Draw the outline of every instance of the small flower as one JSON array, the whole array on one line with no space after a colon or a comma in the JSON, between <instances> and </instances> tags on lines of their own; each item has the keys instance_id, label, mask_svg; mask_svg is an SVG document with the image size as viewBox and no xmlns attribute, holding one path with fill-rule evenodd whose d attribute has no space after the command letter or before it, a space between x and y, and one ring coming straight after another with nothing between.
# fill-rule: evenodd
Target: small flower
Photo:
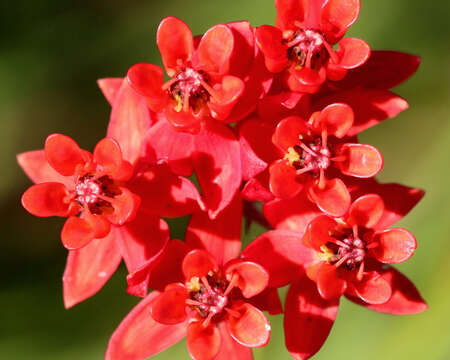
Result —
<instances>
[{"instance_id":1,"label":"small flower","mask_svg":"<svg viewBox=\"0 0 450 360\"><path fill-rule=\"evenodd\" d=\"M362 40L354 38L345 38L340 41L349 27L355 22L359 14L360 6L360 0L334 0L328 1L306 0L276 0L277 16L276 27L267 25L257 28L256 33L257 42L264 54L267 68L274 73L286 71L287 84L292 91L315 93L327 77L332 80L339 80L343 78L349 69L357 68L366 62L370 55L370 47ZM331 46L339 42L338 50L334 51Z\"/></svg>"},{"instance_id":2,"label":"small flower","mask_svg":"<svg viewBox=\"0 0 450 360\"><path fill-rule=\"evenodd\" d=\"M133 219L140 203L140 198L126 187L126 183L133 174L133 166L127 161L123 159L120 147L113 139L106 138L100 141L95 148L93 154L81 149L71 138L60 134L53 134L48 137L45 144L45 155L50 166L67 180L63 182L42 182L31 187L22 195L22 203L26 210L34 215L43 217L54 216L68 217L61 233L61 238L64 246L70 250L82 248L95 238L103 238L109 234L111 225L121 225Z\"/></svg>"}]
</instances>

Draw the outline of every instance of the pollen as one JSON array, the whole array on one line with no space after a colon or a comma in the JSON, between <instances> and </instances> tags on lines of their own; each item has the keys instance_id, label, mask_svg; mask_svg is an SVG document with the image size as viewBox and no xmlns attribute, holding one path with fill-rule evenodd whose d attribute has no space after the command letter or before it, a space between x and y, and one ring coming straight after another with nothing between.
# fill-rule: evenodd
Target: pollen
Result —
<instances>
[{"instance_id":1,"label":"pollen","mask_svg":"<svg viewBox=\"0 0 450 360\"><path fill-rule=\"evenodd\" d=\"M300 162L301 158L300 154L292 147L288 148L288 153L285 154L284 159L288 161L289 163L289 165L294 166L294 164Z\"/></svg>"}]
</instances>

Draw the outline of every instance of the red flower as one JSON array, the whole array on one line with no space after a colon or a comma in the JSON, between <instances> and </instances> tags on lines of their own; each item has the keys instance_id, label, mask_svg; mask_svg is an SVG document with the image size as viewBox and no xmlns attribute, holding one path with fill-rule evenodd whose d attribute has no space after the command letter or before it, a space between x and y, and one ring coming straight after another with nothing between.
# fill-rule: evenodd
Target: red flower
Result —
<instances>
[{"instance_id":1,"label":"red flower","mask_svg":"<svg viewBox=\"0 0 450 360\"><path fill-rule=\"evenodd\" d=\"M292 91L314 93L326 79L339 80L343 78L349 69L357 68L366 62L370 55L370 48L363 40L354 38L346 38L338 41L343 37L347 30L356 20L359 14L360 6L360 0L276 0L277 16L276 27L264 25L256 29L256 39L265 56L266 65L269 70L276 73L286 70L287 84ZM339 41L338 51L334 51L332 46Z\"/></svg>"},{"instance_id":2,"label":"red flower","mask_svg":"<svg viewBox=\"0 0 450 360\"><path fill-rule=\"evenodd\" d=\"M133 219L135 215L141 199L129 190L124 184L133 176L133 167L128 161L124 160L119 146L114 140L106 138L100 141L92 154L79 148L77 144L69 137L59 134L53 134L48 137L45 144L45 155L51 167L64 177L70 177L64 182L44 182L31 187L22 195L22 204L33 215L46 217L51 216L68 217L61 233L61 238L64 246L71 250L80 248L86 245L95 238L102 238L109 234L111 224L120 225Z\"/></svg>"},{"instance_id":3,"label":"red flower","mask_svg":"<svg viewBox=\"0 0 450 360\"><path fill-rule=\"evenodd\" d=\"M136 64L128 70L127 78L134 89L146 97L150 109L156 112L163 111L167 119L175 129L192 133L199 133L203 120L211 117L220 121L225 121L244 91L245 85L239 77L228 75L230 68L230 60L234 50L235 41L232 29L225 25L216 25L203 35L197 48L194 44L194 39L191 31L185 23L175 17L167 17L160 24L157 34L157 42L167 74L172 78L163 84L163 70L158 66L147 63Z\"/></svg>"},{"instance_id":4,"label":"red flower","mask_svg":"<svg viewBox=\"0 0 450 360\"><path fill-rule=\"evenodd\" d=\"M267 272L261 266L249 261L235 259L228 262L223 266L218 266L214 258L204 250L193 250L184 257L182 268L185 279L184 283L173 283L168 285L162 293L154 292L145 299L127 316L111 338L106 357L108 359L144 359L177 341L186 334L188 350L194 359L214 359L220 351L230 351L228 355L241 352L246 353L245 348L265 346L270 336L270 327L264 314L247 300L262 292L266 288L268 280ZM127 346L128 339L132 340L133 346Z\"/></svg>"}]
</instances>

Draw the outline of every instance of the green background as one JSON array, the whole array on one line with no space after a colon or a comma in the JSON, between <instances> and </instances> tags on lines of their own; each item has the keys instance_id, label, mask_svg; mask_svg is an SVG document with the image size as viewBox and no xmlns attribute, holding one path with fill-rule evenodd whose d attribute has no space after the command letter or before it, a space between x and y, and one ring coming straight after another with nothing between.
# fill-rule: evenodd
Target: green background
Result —
<instances>
[{"instance_id":1,"label":"green background","mask_svg":"<svg viewBox=\"0 0 450 360\"><path fill-rule=\"evenodd\" d=\"M194 33L201 33L214 24L247 19L255 26L274 23L275 11L272 0L208 1L202 0L130 1L95 0L80 2L45 0L8 0L0 2L0 195L1 242L0 253L0 359L46 359L44 360L102 359L110 334L138 300L125 293L125 269L121 269L98 295L68 311L63 309L61 280L66 252L58 240L62 219L36 219L20 207L20 194L31 184L15 162L15 153L42 148L46 136L53 132L65 133L77 140L81 146L90 149L104 136L110 109L96 85L96 79L111 76L122 76L132 64L142 61L161 62L155 43L155 32L160 19L169 15L180 17L190 25ZM413 280L431 307L426 313L413 316L395 317L372 312L343 300L337 320L327 342L314 359L415 359L450 360L450 210L450 193L448 183L450 172L450 133L449 110L450 103L449 4L448 0L365 0L357 23L351 28L350 35L363 38L375 49L394 49L422 56L422 64L417 74L396 91L410 101L410 109L399 116L365 132L360 139L378 147L385 156L385 166L380 179L422 188L427 191L426 197L401 224L411 230L418 238L418 249L412 259L398 267ZM284 347L281 316L272 319L272 339L268 347L254 351L256 359L290 359ZM184 342L154 358L160 359L188 358Z\"/></svg>"}]
</instances>

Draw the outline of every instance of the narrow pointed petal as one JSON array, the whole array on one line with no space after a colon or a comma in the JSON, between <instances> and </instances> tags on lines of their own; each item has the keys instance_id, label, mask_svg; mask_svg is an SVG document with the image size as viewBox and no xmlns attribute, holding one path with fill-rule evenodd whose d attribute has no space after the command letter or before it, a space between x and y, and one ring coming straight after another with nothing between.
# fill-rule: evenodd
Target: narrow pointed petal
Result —
<instances>
[{"instance_id":1,"label":"narrow pointed petal","mask_svg":"<svg viewBox=\"0 0 450 360\"><path fill-rule=\"evenodd\" d=\"M317 288L322 298L329 300L338 298L343 295L347 287L347 281L338 277L337 272L337 268L333 265L323 263L317 274Z\"/></svg>"},{"instance_id":2,"label":"narrow pointed petal","mask_svg":"<svg viewBox=\"0 0 450 360\"><path fill-rule=\"evenodd\" d=\"M97 80L97 83L104 96L111 106L114 104L115 100L124 80L123 78L105 78Z\"/></svg>"},{"instance_id":3,"label":"narrow pointed petal","mask_svg":"<svg viewBox=\"0 0 450 360\"><path fill-rule=\"evenodd\" d=\"M268 221L274 228L294 231L300 234L298 236L303 236L305 229L309 222L319 215L323 214L317 206L308 199L304 191L292 198L284 200L278 199L270 201L263 206L263 211L264 215Z\"/></svg>"},{"instance_id":4,"label":"narrow pointed petal","mask_svg":"<svg viewBox=\"0 0 450 360\"><path fill-rule=\"evenodd\" d=\"M187 328L187 346L190 356L195 360L213 360L218 353L221 345L221 338L219 330L215 324L211 322L206 328L200 320L189 324Z\"/></svg>"},{"instance_id":5,"label":"narrow pointed petal","mask_svg":"<svg viewBox=\"0 0 450 360\"><path fill-rule=\"evenodd\" d=\"M113 230L117 232L116 237L121 253L123 257L129 273L133 273L150 260L155 260L155 255L160 254L162 250L166 246L169 239L169 229L167 223L158 217L139 212L133 221L119 227L113 227Z\"/></svg>"},{"instance_id":6,"label":"narrow pointed petal","mask_svg":"<svg viewBox=\"0 0 450 360\"><path fill-rule=\"evenodd\" d=\"M59 134L52 134L47 137L45 144L45 152L47 160L51 167L52 167L63 176L69 176L74 175L76 167L85 163L82 151L74 140L67 136Z\"/></svg>"},{"instance_id":7,"label":"narrow pointed petal","mask_svg":"<svg viewBox=\"0 0 450 360\"><path fill-rule=\"evenodd\" d=\"M101 166L102 170L108 173L113 174L117 172L121 168L122 162L122 153L120 147L116 141L108 138L104 138L97 144L94 150L93 155L94 160L97 164Z\"/></svg>"},{"instance_id":8,"label":"narrow pointed petal","mask_svg":"<svg viewBox=\"0 0 450 360\"><path fill-rule=\"evenodd\" d=\"M100 239L94 239L87 245L81 249L69 251L66 265L63 277L63 295L65 308L69 308L79 303L96 294L105 284L116 270L122 258L118 247L114 238L115 233L112 230L107 237Z\"/></svg>"},{"instance_id":9,"label":"narrow pointed petal","mask_svg":"<svg viewBox=\"0 0 450 360\"><path fill-rule=\"evenodd\" d=\"M195 144L194 165L199 183L202 190L204 201L208 208L208 214L213 220L231 202L242 181L239 143L233 133L226 127L220 123L211 121L206 123L203 131L195 137Z\"/></svg>"},{"instance_id":10,"label":"narrow pointed petal","mask_svg":"<svg viewBox=\"0 0 450 360\"><path fill-rule=\"evenodd\" d=\"M261 235L244 248L241 254L242 258L250 260L262 265L269 274L269 286L276 287L285 286L297 277L302 267L313 261L314 257L313 251L303 245L301 241L301 234L292 231L282 230L267 231Z\"/></svg>"},{"instance_id":11,"label":"narrow pointed petal","mask_svg":"<svg viewBox=\"0 0 450 360\"><path fill-rule=\"evenodd\" d=\"M319 132L325 127L328 135L334 135L339 138L344 137L348 132L352 126L354 122L354 114L352 108L346 104L342 103L335 103L330 105L329 105L322 110L317 118L317 123L316 125Z\"/></svg>"},{"instance_id":12,"label":"narrow pointed petal","mask_svg":"<svg viewBox=\"0 0 450 360\"><path fill-rule=\"evenodd\" d=\"M346 175L364 178L373 177L381 171L384 161L380 152L374 146L363 144L356 144L346 143L339 149L339 155L345 156L346 160L345 161L336 163L337 167Z\"/></svg>"},{"instance_id":13,"label":"narrow pointed petal","mask_svg":"<svg viewBox=\"0 0 450 360\"><path fill-rule=\"evenodd\" d=\"M339 225L335 220L328 216L324 215L320 215L313 219L308 225L302 238L302 243L306 246L315 250L321 253L321 247L328 242L333 242L333 238L329 235L331 231Z\"/></svg>"},{"instance_id":14,"label":"narrow pointed petal","mask_svg":"<svg viewBox=\"0 0 450 360\"><path fill-rule=\"evenodd\" d=\"M353 202L349 210L349 215L347 221L348 224L352 225L356 225L368 228L374 228L380 220L382 216L385 209L383 199L379 195L375 194L368 194L360 197Z\"/></svg>"},{"instance_id":15,"label":"narrow pointed petal","mask_svg":"<svg viewBox=\"0 0 450 360\"><path fill-rule=\"evenodd\" d=\"M192 215L187 228L185 238L186 244L194 248L200 248L205 250L214 257L216 262L220 265L223 265L232 259L238 257L241 247L242 215L242 202L238 195L213 221L211 220L206 212L197 212Z\"/></svg>"},{"instance_id":16,"label":"narrow pointed petal","mask_svg":"<svg viewBox=\"0 0 450 360\"><path fill-rule=\"evenodd\" d=\"M188 26L180 19L173 17L166 17L161 22L157 31L157 44L162 57L163 63L167 73L170 77L174 76L180 65L185 65L191 58L194 51L194 43L192 33Z\"/></svg>"},{"instance_id":17,"label":"narrow pointed petal","mask_svg":"<svg viewBox=\"0 0 450 360\"><path fill-rule=\"evenodd\" d=\"M232 30L225 25L219 24L209 29L203 36L197 49L198 65L202 70L208 73L220 74L221 75L228 73L230 63L230 59L234 49L234 38Z\"/></svg>"},{"instance_id":18,"label":"narrow pointed petal","mask_svg":"<svg viewBox=\"0 0 450 360\"><path fill-rule=\"evenodd\" d=\"M341 37L344 35L347 30L358 18L360 9L360 0L328 0L323 7L321 13L321 21L320 28L329 42L334 43Z\"/></svg>"},{"instance_id":19,"label":"narrow pointed petal","mask_svg":"<svg viewBox=\"0 0 450 360\"><path fill-rule=\"evenodd\" d=\"M22 205L27 211L36 216L43 217L57 216L64 217L68 216L70 211L70 199L69 194L65 185L57 182L46 182L31 186L31 187L26 190L21 199Z\"/></svg>"},{"instance_id":20,"label":"narrow pointed petal","mask_svg":"<svg viewBox=\"0 0 450 360\"><path fill-rule=\"evenodd\" d=\"M295 359L307 359L314 355L320 349L327 338L336 318L338 310L339 299L326 300L321 297L317 291L316 284L304 276L290 286L286 299L285 308L284 325L285 341L287 349Z\"/></svg>"},{"instance_id":21,"label":"narrow pointed petal","mask_svg":"<svg viewBox=\"0 0 450 360\"><path fill-rule=\"evenodd\" d=\"M153 111L161 110L163 104L165 100L165 95L162 89L164 78L164 73L162 68L156 65L148 63L139 63L132 66L127 73L127 80L132 88L141 95L147 97Z\"/></svg>"},{"instance_id":22,"label":"narrow pointed petal","mask_svg":"<svg viewBox=\"0 0 450 360\"><path fill-rule=\"evenodd\" d=\"M376 248L372 249L372 252L378 261L390 264L403 262L409 259L413 255L415 250L417 247L417 242L415 238L408 230L401 228L392 228L381 232L376 232L373 237L373 241L379 244Z\"/></svg>"},{"instance_id":23,"label":"narrow pointed petal","mask_svg":"<svg viewBox=\"0 0 450 360\"><path fill-rule=\"evenodd\" d=\"M344 38L339 42L339 46L337 54L339 61L336 65L341 68L346 69L353 69L358 67L362 65L369 59L371 51L369 45L364 41L360 39L356 38Z\"/></svg>"},{"instance_id":24,"label":"narrow pointed petal","mask_svg":"<svg viewBox=\"0 0 450 360\"><path fill-rule=\"evenodd\" d=\"M355 285L356 294L360 297L360 299L370 304L382 304L387 302L390 298L392 294L391 285L381 276L374 272L367 274L365 279Z\"/></svg>"},{"instance_id":25,"label":"narrow pointed petal","mask_svg":"<svg viewBox=\"0 0 450 360\"><path fill-rule=\"evenodd\" d=\"M242 291L242 295L246 298L250 298L260 293L267 287L269 280L269 275L263 266L251 261L247 261L237 260L239 261L232 262L227 265L225 271L226 275L231 278L234 274L238 274L239 278L237 285Z\"/></svg>"},{"instance_id":26,"label":"narrow pointed petal","mask_svg":"<svg viewBox=\"0 0 450 360\"><path fill-rule=\"evenodd\" d=\"M351 200L350 195L345 185L342 180L337 178L330 180L326 180L325 188L321 189L315 184L308 187L308 194L310 197L322 211L332 216L337 216L335 217L343 216L347 211L350 205Z\"/></svg>"},{"instance_id":27,"label":"narrow pointed petal","mask_svg":"<svg viewBox=\"0 0 450 360\"><path fill-rule=\"evenodd\" d=\"M101 239L108 235L111 226L109 222L101 216L97 215L90 215L83 218L72 216L67 219L63 227L61 234L61 239L65 248L69 250L76 250L85 246L95 238Z\"/></svg>"},{"instance_id":28,"label":"narrow pointed petal","mask_svg":"<svg viewBox=\"0 0 450 360\"><path fill-rule=\"evenodd\" d=\"M282 42L283 40L282 35L282 31L276 27L268 25L262 25L255 30L255 33L257 44L263 53L265 58L265 63L269 71L275 73L283 71L288 65L287 48Z\"/></svg>"},{"instance_id":29,"label":"narrow pointed petal","mask_svg":"<svg viewBox=\"0 0 450 360\"><path fill-rule=\"evenodd\" d=\"M146 132L150 128L151 122L149 111L145 97L141 96L133 90L126 80L124 81L117 95L116 100L112 108L111 117L107 133L107 137L112 138L117 141L120 146L124 160L134 164L139 157Z\"/></svg>"},{"instance_id":30,"label":"narrow pointed petal","mask_svg":"<svg viewBox=\"0 0 450 360\"><path fill-rule=\"evenodd\" d=\"M292 147L299 144L300 138L303 135L307 134L309 130L305 121L305 120L298 116L291 116L286 118L285 118L279 122L276 128L272 138L272 142L282 151L286 152Z\"/></svg>"},{"instance_id":31,"label":"narrow pointed petal","mask_svg":"<svg viewBox=\"0 0 450 360\"><path fill-rule=\"evenodd\" d=\"M115 331L110 339L104 360L130 360L145 359L162 351L180 341L186 334L186 323L171 325L164 325L157 322L150 316L150 308L153 302L158 296L160 292L154 291L143 300L128 314Z\"/></svg>"},{"instance_id":32,"label":"narrow pointed petal","mask_svg":"<svg viewBox=\"0 0 450 360\"><path fill-rule=\"evenodd\" d=\"M18 163L23 170L30 179L35 183L52 182L56 182L64 184L69 189L74 187L73 177L69 177L63 176L50 166L46 158L44 150L36 150L22 153L17 155L17 159Z\"/></svg>"},{"instance_id":33,"label":"narrow pointed petal","mask_svg":"<svg viewBox=\"0 0 450 360\"><path fill-rule=\"evenodd\" d=\"M189 281L193 277L198 277L200 278L207 275L211 271L219 269L215 260L207 251L203 250L196 249L189 252L185 257L182 264L182 269L185 279Z\"/></svg>"},{"instance_id":34,"label":"narrow pointed petal","mask_svg":"<svg viewBox=\"0 0 450 360\"><path fill-rule=\"evenodd\" d=\"M245 84L240 78L233 76L224 76L221 83L214 86L215 96L208 102L208 106L210 110L213 117L214 118L221 121L226 121L232 110L234 106L238 101L243 93L245 88Z\"/></svg>"},{"instance_id":35,"label":"narrow pointed petal","mask_svg":"<svg viewBox=\"0 0 450 360\"><path fill-rule=\"evenodd\" d=\"M218 324L219 333L220 331L221 343L220 350L214 360L228 360L232 359L247 360L253 360L252 352L251 348L249 348L240 344L232 338L225 323L223 322Z\"/></svg>"},{"instance_id":36,"label":"narrow pointed petal","mask_svg":"<svg viewBox=\"0 0 450 360\"><path fill-rule=\"evenodd\" d=\"M160 294L153 302L150 308L150 312L153 319L162 324L168 325L172 325L184 322L187 318L186 309L187 289L183 285L173 284L174 286Z\"/></svg>"},{"instance_id":37,"label":"narrow pointed petal","mask_svg":"<svg viewBox=\"0 0 450 360\"><path fill-rule=\"evenodd\" d=\"M297 180L297 175L296 170L294 167L287 164L286 160L281 159L275 162L271 165L269 169L270 175L269 185L270 189L274 196L279 198L284 199L293 197L299 193L303 188L303 184Z\"/></svg>"},{"instance_id":38,"label":"narrow pointed petal","mask_svg":"<svg viewBox=\"0 0 450 360\"><path fill-rule=\"evenodd\" d=\"M239 318L229 314L226 323L231 336L240 344L249 347L261 347L267 344L270 338L270 325L266 317L259 309L248 303L240 302L233 305L232 309L240 314Z\"/></svg>"},{"instance_id":39,"label":"narrow pointed petal","mask_svg":"<svg viewBox=\"0 0 450 360\"><path fill-rule=\"evenodd\" d=\"M416 56L406 53L394 51L376 50L372 52L370 57L366 63L360 67L348 73L344 80L339 82L340 87L347 89L359 86L374 89L390 89L404 82L417 71L420 64L420 58Z\"/></svg>"},{"instance_id":40,"label":"narrow pointed petal","mask_svg":"<svg viewBox=\"0 0 450 360\"><path fill-rule=\"evenodd\" d=\"M407 315L420 313L428 309L428 306L413 283L405 276L395 269L390 266L388 269L383 271L381 276L390 284L392 291L392 295L388 301L382 304L368 304L357 298L353 297L349 297L350 300L366 307L370 309L378 312L396 315Z\"/></svg>"},{"instance_id":41,"label":"narrow pointed petal","mask_svg":"<svg viewBox=\"0 0 450 360\"><path fill-rule=\"evenodd\" d=\"M283 30L291 30L297 28L297 23L301 24L306 20L308 13L308 1L304 0L276 0L275 4L277 11L276 26Z\"/></svg>"},{"instance_id":42,"label":"narrow pointed petal","mask_svg":"<svg viewBox=\"0 0 450 360\"><path fill-rule=\"evenodd\" d=\"M265 203L269 201L274 200L274 196L269 190L268 181L269 183L268 174L264 172L255 177L247 181L241 191L241 195L244 200L251 201L259 201Z\"/></svg>"}]
</instances>

